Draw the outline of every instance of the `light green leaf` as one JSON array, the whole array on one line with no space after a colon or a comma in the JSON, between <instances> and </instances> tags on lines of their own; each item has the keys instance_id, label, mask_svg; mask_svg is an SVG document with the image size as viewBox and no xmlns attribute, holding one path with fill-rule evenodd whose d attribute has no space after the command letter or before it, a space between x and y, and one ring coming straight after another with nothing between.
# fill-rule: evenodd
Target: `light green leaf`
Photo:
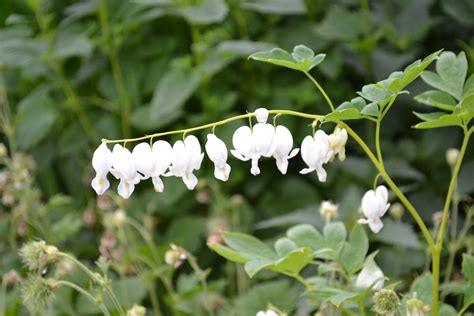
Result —
<instances>
[{"instance_id":1,"label":"light green leaf","mask_svg":"<svg viewBox=\"0 0 474 316\"><path fill-rule=\"evenodd\" d=\"M365 231L361 225L355 225L350 234L349 241L345 244L340 257L340 260L346 270L350 275L357 271L361 267L364 262L365 257L368 251L369 244L367 235Z\"/></svg>"},{"instance_id":2,"label":"light green leaf","mask_svg":"<svg viewBox=\"0 0 474 316\"><path fill-rule=\"evenodd\" d=\"M287 255L294 250L298 248L296 244L291 240L288 238L281 238L276 241L274 246L276 251L278 255L282 257Z\"/></svg>"},{"instance_id":3,"label":"light green leaf","mask_svg":"<svg viewBox=\"0 0 474 316\"><path fill-rule=\"evenodd\" d=\"M333 112L330 113L324 117L324 121L327 122L341 121L350 120L355 120L363 118L363 116L357 109L353 108L349 108L347 109L337 110Z\"/></svg>"},{"instance_id":4,"label":"light green leaf","mask_svg":"<svg viewBox=\"0 0 474 316\"><path fill-rule=\"evenodd\" d=\"M242 256L237 252L229 248L216 243L207 243L208 247L226 259L230 261L242 264L245 264L248 260Z\"/></svg>"},{"instance_id":5,"label":"light green leaf","mask_svg":"<svg viewBox=\"0 0 474 316\"><path fill-rule=\"evenodd\" d=\"M450 94L458 100L462 99L464 83L467 72L467 60L464 52L460 52L457 56L452 52L442 52L436 64L436 72L426 71L421 75L423 80L429 85L435 88Z\"/></svg>"},{"instance_id":6,"label":"light green leaf","mask_svg":"<svg viewBox=\"0 0 474 316\"><path fill-rule=\"evenodd\" d=\"M309 247L302 247L304 248L299 248L292 251L282 258L276 261L274 265L267 267L270 269L282 273L298 274L303 268L313 261L312 249Z\"/></svg>"},{"instance_id":7,"label":"light green leaf","mask_svg":"<svg viewBox=\"0 0 474 316\"><path fill-rule=\"evenodd\" d=\"M360 13L347 10L339 6L332 6L326 14L322 22L317 27L317 31L320 36L335 41L349 42L354 41L363 33L363 26L360 22L362 18Z\"/></svg>"},{"instance_id":8,"label":"light green leaf","mask_svg":"<svg viewBox=\"0 0 474 316\"><path fill-rule=\"evenodd\" d=\"M345 227L343 223L341 222L331 222L324 227L323 232L326 243L333 244L335 245L345 240L347 236L347 232Z\"/></svg>"},{"instance_id":9,"label":"light green leaf","mask_svg":"<svg viewBox=\"0 0 474 316\"><path fill-rule=\"evenodd\" d=\"M400 85L398 91L404 88L413 81L420 76L425 69L435 60L438 59L442 51L435 52L426 57L422 60L418 60L407 66L404 70L402 75L400 79Z\"/></svg>"},{"instance_id":10,"label":"light green leaf","mask_svg":"<svg viewBox=\"0 0 474 316\"><path fill-rule=\"evenodd\" d=\"M474 256L465 253L464 255L463 253L462 264L462 272L464 276L469 282L474 283Z\"/></svg>"},{"instance_id":11,"label":"light green leaf","mask_svg":"<svg viewBox=\"0 0 474 316\"><path fill-rule=\"evenodd\" d=\"M418 102L427 105L439 108L439 109L447 111L453 111L456 105L456 101L448 94L444 92L437 90L429 90L417 95L414 99Z\"/></svg>"},{"instance_id":12,"label":"light green leaf","mask_svg":"<svg viewBox=\"0 0 474 316\"><path fill-rule=\"evenodd\" d=\"M384 229L377 234L375 236L378 241L384 242L392 245L396 245L404 247L408 247L418 249L422 246L418 238L411 225L402 222L400 223L394 221L390 219L384 219Z\"/></svg>"},{"instance_id":13,"label":"light green leaf","mask_svg":"<svg viewBox=\"0 0 474 316\"><path fill-rule=\"evenodd\" d=\"M462 310L466 310L470 305L474 304L474 285L470 285L466 290L464 293L464 297Z\"/></svg>"},{"instance_id":14,"label":"light green leaf","mask_svg":"<svg viewBox=\"0 0 474 316\"><path fill-rule=\"evenodd\" d=\"M377 117L379 116L379 110L378 106L376 102L372 102L367 105L362 109L361 114L370 115L368 116Z\"/></svg>"},{"instance_id":15,"label":"light green leaf","mask_svg":"<svg viewBox=\"0 0 474 316\"><path fill-rule=\"evenodd\" d=\"M474 93L473 93L466 95L461 101L458 107L457 106L454 112L458 117L463 119L468 120L472 119L474 116Z\"/></svg>"},{"instance_id":16,"label":"light green leaf","mask_svg":"<svg viewBox=\"0 0 474 316\"><path fill-rule=\"evenodd\" d=\"M305 14L307 10L305 5L304 0L248 0L243 3L243 7L249 10L268 14L287 15L294 15Z\"/></svg>"},{"instance_id":17,"label":"light green leaf","mask_svg":"<svg viewBox=\"0 0 474 316\"><path fill-rule=\"evenodd\" d=\"M381 85L379 84L370 84L362 87L362 90L359 92L357 92L359 95L367 100L378 103L383 102L389 97L392 95Z\"/></svg>"},{"instance_id":18,"label":"light green leaf","mask_svg":"<svg viewBox=\"0 0 474 316\"><path fill-rule=\"evenodd\" d=\"M302 224L293 227L288 230L286 234L291 240L295 242L297 246L301 247L305 247L310 246L313 250L317 250L321 248L323 242L323 238L319 232L313 226L306 224Z\"/></svg>"},{"instance_id":19,"label":"light green leaf","mask_svg":"<svg viewBox=\"0 0 474 316\"><path fill-rule=\"evenodd\" d=\"M423 129L427 129L443 127L452 126L462 126L462 120L454 114L447 114L444 112L420 113L413 112L416 116L425 121L426 122L419 123L414 126L414 128Z\"/></svg>"},{"instance_id":20,"label":"light green leaf","mask_svg":"<svg viewBox=\"0 0 474 316\"><path fill-rule=\"evenodd\" d=\"M230 232L223 233L224 240L228 246L236 251L240 254L248 259L255 258L265 258L271 260L275 260L278 258L276 253L264 243L258 239L252 236L246 234Z\"/></svg>"},{"instance_id":21,"label":"light green leaf","mask_svg":"<svg viewBox=\"0 0 474 316\"><path fill-rule=\"evenodd\" d=\"M472 92L474 92L474 74L471 74L467 80L466 81L464 86L463 95L464 96L471 93Z\"/></svg>"},{"instance_id":22,"label":"light green leaf","mask_svg":"<svg viewBox=\"0 0 474 316\"><path fill-rule=\"evenodd\" d=\"M177 8L170 11L176 14L180 15L192 24L200 24L205 25L213 23L218 23L223 21L227 15L228 11L228 6L224 0L203 0L192 6L185 6Z\"/></svg>"},{"instance_id":23,"label":"light green leaf","mask_svg":"<svg viewBox=\"0 0 474 316\"><path fill-rule=\"evenodd\" d=\"M320 63L321 63L325 56L325 54L319 54L315 56L313 51L309 48L303 45L298 45L294 47L292 54L280 48L274 48L269 51L258 52L253 54L249 56L249 59L253 59L259 61L266 62L277 65L300 71L307 72Z\"/></svg>"},{"instance_id":24,"label":"light green leaf","mask_svg":"<svg viewBox=\"0 0 474 316\"><path fill-rule=\"evenodd\" d=\"M274 262L275 261L270 259L264 258L254 258L256 259L251 259L244 265L244 269L248 276L251 278L257 273L263 269L266 268L271 267Z\"/></svg>"},{"instance_id":25,"label":"light green leaf","mask_svg":"<svg viewBox=\"0 0 474 316\"><path fill-rule=\"evenodd\" d=\"M85 30L78 25L74 24L70 26L65 28L61 28L60 27L54 42L53 53L54 57L65 58L76 56L87 57L92 53L93 49L93 44L87 36Z\"/></svg>"}]
</instances>

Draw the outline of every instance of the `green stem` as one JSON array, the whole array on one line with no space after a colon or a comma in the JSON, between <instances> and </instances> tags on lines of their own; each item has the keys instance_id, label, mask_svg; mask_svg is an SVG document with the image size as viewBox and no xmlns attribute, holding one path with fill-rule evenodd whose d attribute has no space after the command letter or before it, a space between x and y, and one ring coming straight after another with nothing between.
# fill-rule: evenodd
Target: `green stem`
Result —
<instances>
[{"instance_id":1,"label":"green stem","mask_svg":"<svg viewBox=\"0 0 474 316\"><path fill-rule=\"evenodd\" d=\"M325 91L320 85L314 77L308 72L304 72L306 76L310 79L320 92L321 93L328 104L332 112L333 111L335 110L333 103Z\"/></svg>"},{"instance_id":2,"label":"green stem","mask_svg":"<svg viewBox=\"0 0 474 316\"><path fill-rule=\"evenodd\" d=\"M103 139L102 142L109 143L113 143L134 142L143 140L147 140L152 138L175 134L184 134L200 130L211 128L229 123L237 120L250 118L255 116L255 113L247 113L219 121L195 127L186 129L174 130L175 131L162 132L135 138L113 140ZM320 119L324 116L320 115L310 114L294 111L288 110L268 110L269 114L275 114L295 116L316 120Z\"/></svg>"},{"instance_id":3,"label":"green stem","mask_svg":"<svg viewBox=\"0 0 474 316\"><path fill-rule=\"evenodd\" d=\"M198 278L203 288L204 293L206 297L206 302L205 300L204 305L207 310L209 314L209 315L214 316L215 314L211 306L209 306L208 302L209 296L209 292L207 283L206 279L207 277L205 271L202 270L199 266L196 259L192 254L187 251L186 252L187 260L194 272Z\"/></svg>"},{"instance_id":4,"label":"green stem","mask_svg":"<svg viewBox=\"0 0 474 316\"><path fill-rule=\"evenodd\" d=\"M410 213L416 222L420 229L431 251L434 251L435 245L433 239L428 229L420 216L417 211L414 207L408 200L398 187L393 181L387 173L383 165L379 163L378 159L376 157L364 141L360 138L358 134L350 128L347 124L343 122L339 122L339 125L345 129L352 138L356 141L366 154L372 162L390 188L391 188L405 207Z\"/></svg>"},{"instance_id":5,"label":"green stem","mask_svg":"<svg viewBox=\"0 0 474 316\"><path fill-rule=\"evenodd\" d=\"M109 316L111 316L110 315L107 309L104 305L102 302L102 304L98 302L96 298L93 296L87 291L81 287L73 283L66 281L62 280L55 282L60 286L64 286L69 287L77 291L83 295L96 305L101 310L104 315Z\"/></svg>"},{"instance_id":6,"label":"green stem","mask_svg":"<svg viewBox=\"0 0 474 316\"><path fill-rule=\"evenodd\" d=\"M126 315L122 308L116 297L106 280L104 280L102 276L97 273L95 273L86 266L81 262L74 257L66 253L60 252L58 256L71 261L87 274L93 281L97 283L104 288L106 292L109 296L116 308L120 315Z\"/></svg>"},{"instance_id":7,"label":"green stem","mask_svg":"<svg viewBox=\"0 0 474 316\"><path fill-rule=\"evenodd\" d=\"M6 306L6 302L7 286L5 280L5 276L2 276L1 290L0 295L0 316L5 316Z\"/></svg>"},{"instance_id":8,"label":"green stem","mask_svg":"<svg viewBox=\"0 0 474 316\"><path fill-rule=\"evenodd\" d=\"M8 96L4 80L3 71L3 64L0 64L0 109L1 107L0 116L1 128L6 136L7 137L11 156L16 152L16 143L14 133L14 127L12 123L12 119L10 107L8 100Z\"/></svg>"},{"instance_id":9,"label":"green stem","mask_svg":"<svg viewBox=\"0 0 474 316\"><path fill-rule=\"evenodd\" d=\"M443 215L435 246L435 250L432 254L432 266L433 280L432 295L433 299L432 312L432 316L438 316L439 304L439 292L440 266L441 252L443 244L449 212L450 204L451 206L452 197L456 184L457 177L459 173L462 163L469 141L471 133L471 130L468 131L466 127L464 127L464 136L462 145L458 157L458 159L454 168L449 186L443 211Z\"/></svg>"}]
</instances>

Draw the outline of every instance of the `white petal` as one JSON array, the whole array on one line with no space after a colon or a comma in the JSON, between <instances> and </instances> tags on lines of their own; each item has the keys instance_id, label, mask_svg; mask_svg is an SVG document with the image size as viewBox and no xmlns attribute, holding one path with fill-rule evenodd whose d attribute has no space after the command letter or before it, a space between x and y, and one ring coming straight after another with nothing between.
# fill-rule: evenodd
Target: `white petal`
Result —
<instances>
[{"instance_id":1,"label":"white petal","mask_svg":"<svg viewBox=\"0 0 474 316\"><path fill-rule=\"evenodd\" d=\"M206 152L210 160L216 164L220 165L226 162L228 157L227 148L224 142L213 134L208 134L207 137L207 141L205 145Z\"/></svg>"},{"instance_id":2,"label":"white petal","mask_svg":"<svg viewBox=\"0 0 474 316\"><path fill-rule=\"evenodd\" d=\"M241 127L240 127L234 132L232 140L233 144L235 150L245 157L250 157L251 153L254 151L253 148L254 146L253 141L252 130L247 126L243 126Z\"/></svg>"},{"instance_id":3,"label":"white petal","mask_svg":"<svg viewBox=\"0 0 474 316\"><path fill-rule=\"evenodd\" d=\"M255 144L255 150L257 154L262 156L269 157L273 155L272 149L274 149L272 145L273 145L274 138L275 132L275 128L270 124L266 124L258 123L253 126L252 133L253 131L253 137Z\"/></svg>"},{"instance_id":4,"label":"white petal","mask_svg":"<svg viewBox=\"0 0 474 316\"><path fill-rule=\"evenodd\" d=\"M356 281L356 287L361 288L368 288L373 285L373 289L377 290L382 288L384 283L384 275L381 269L377 266L375 262L371 261L373 262L366 263L364 267L358 275Z\"/></svg>"},{"instance_id":5,"label":"white petal","mask_svg":"<svg viewBox=\"0 0 474 316\"><path fill-rule=\"evenodd\" d=\"M385 205L388 201L388 191L386 187L382 185L381 185L377 187L375 193L377 197L381 198L384 202Z\"/></svg>"},{"instance_id":6,"label":"white petal","mask_svg":"<svg viewBox=\"0 0 474 316\"><path fill-rule=\"evenodd\" d=\"M381 232L380 231L383 227L383 223L379 217L372 217L374 218L369 218L368 223L369 228L375 233Z\"/></svg>"},{"instance_id":7,"label":"white petal","mask_svg":"<svg viewBox=\"0 0 474 316\"><path fill-rule=\"evenodd\" d=\"M284 158L280 159L276 159L276 163L277 167L282 174L285 175L287 171L288 167L288 159Z\"/></svg>"},{"instance_id":8,"label":"white petal","mask_svg":"<svg viewBox=\"0 0 474 316\"><path fill-rule=\"evenodd\" d=\"M247 161L251 158L245 157L239 153L239 152L235 150L232 150L230 151L233 156L238 159L242 161Z\"/></svg>"},{"instance_id":9,"label":"white petal","mask_svg":"<svg viewBox=\"0 0 474 316\"><path fill-rule=\"evenodd\" d=\"M368 224L369 222L369 220L365 218L362 218L358 220L358 223L361 224Z\"/></svg>"},{"instance_id":10,"label":"white petal","mask_svg":"<svg viewBox=\"0 0 474 316\"><path fill-rule=\"evenodd\" d=\"M364 215L368 218L378 217L379 213L379 207L378 203L377 198L374 191L372 190L368 190L364 195L362 199L362 208Z\"/></svg>"},{"instance_id":11,"label":"white petal","mask_svg":"<svg viewBox=\"0 0 474 316\"><path fill-rule=\"evenodd\" d=\"M172 159L172 163L169 169L174 176L181 177L185 174L190 162L191 157L187 152L183 141L180 140L175 142L173 146Z\"/></svg>"},{"instance_id":12,"label":"white petal","mask_svg":"<svg viewBox=\"0 0 474 316\"><path fill-rule=\"evenodd\" d=\"M317 174L319 182L325 182L327 177L327 173L323 167L321 166L317 166L316 169Z\"/></svg>"},{"instance_id":13,"label":"white petal","mask_svg":"<svg viewBox=\"0 0 474 316\"><path fill-rule=\"evenodd\" d=\"M257 158L252 158L251 165L251 171L252 175L256 176L256 175L260 174L260 170L258 164L259 159Z\"/></svg>"},{"instance_id":14,"label":"white petal","mask_svg":"<svg viewBox=\"0 0 474 316\"><path fill-rule=\"evenodd\" d=\"M226 181L228 180L231 169L230 165L229 164L225 164L224 167L218 167L216 164L214 171L214 176L218 179L222 181Z\"/></svg>"},{"instance_id":15,"label":"white petal","mask_svg":"<svg viewBox=\"0 0 474 316\"><path fill-rule=\"evenodd\" d=\"M190 165L189 167L193 169L199 169L203 158L203 154L201 152L201 147L198 139L193 135L190 135L186 137L184 142L187 154L190 156Z\"/></svg>"},{"instance_id":16,"label":"white petal","mask_svg":"<svg viewBox=\"0 0 474 316\"><path fill-rule=\"evenodd\" d=\"M154 190L157 192L163 192L164 190L164 186L163 182L159 176L155 176L157 177L153 177L152 180L154 186Z\"/></svg>"},{"instance_id":17,"label":"white petal","mask_svg":"<svg viewBox=\"0 0 474 316\"><path fill-rule=\"evenodd\" d=\"M313 168L305 168L303 169L298 173L303 174L307 174L315 171L315 169Z\"/></svg>"},{"instance_id":18,"label":"white petal","mask_svg":"<svg viewBox=\"0 0 474 316\"><path fill-rule=\"evenodd\" d=\"M105 176L109 171L112 166L112 153L108 148L106 144L107 143L103 143L94 151L92 159L92 165L97 174L101 176Z\"/></svg>"},{"instance_id":19,"label":"white petal","mask_svg":"<svg viewBox=\"0 0 474 316\"><path fill-rule=\"evenodd\" d=\"M257 121L260 123L266 123L269 114L267 109L265 108L259 108L253 113L255 113Z\"/></svg>"},{"instance_id":20,"label":"white petal","mask_svg":"<svg viewBox=\"0 0 474 316\"><path fill-rule=\"evenodd\" d=\"M97 195L101 195L110 187L110 183L106 177L99 177L97 174L96 177L91 181L91 185L92 187L95 191Z\"/></svg>"},{"instance_id":21,"label":"white petal","mask_svg":"<svg viewBox=\"0 0 474 316\"><path fill-rule=\"evenodd\" d=\"M186 185L189 190L193 190L196 186L198 182L198 180L196 176L191 172L188 172L182 177L183 181Z\"/></svg>"},{"instance_id":22,"label":"white petal","mask_svg":"<svg viewBox=\"0 0 474 316\"><path fill-rule=\"evenodd\" d=\"M299 152L299 148L294 148L290 153L287 158L290 159L296 156Z\"/></svg>"},{"instance_id":23,"label":"white petal","mask_svg":"<svg viewBox=\"0 0 474 316\"><path fill-rule=\"evenodd\" d=\"M113 149L112 154L112 165L114 169L115 173L114 175L118 176L118 178L123 179L128 181L136 178L136 171L131 152L126 148L122 147L120 144L116 144Z\"/></svg>"},{"instance_id":24,"label":"white petal","mask_svg":"<svg viewBox=\"0 0 474 316\"><path fill-rule=\"evenodd\" d=\"M317 158L315 150L315 142L313 137L311 136L306 136L303 140L301 147L301 155L303 160L309 167L314 169L316 164L317 164Z\"/></svg>"},{"instance_id":25,"label":"white petal","mask_svg":"<svg viewBox=\"0 0 474 316\"><path fill-rule=\"evenodd\" d=\"M170 165L172 160L173 150L171 146L168 142L161 140L154 142L152 150L155 158L155 170L154 175L157 176L162 174L166 172Z\"/></svg>"},{"instance_id":26,"label":"white petal","mask_svg":"<svg viewBox=\"0 0 474 316\"><path fill-rule=\"evenodd\" d=\"M148 178L148 177L152 176L152 172L154 171L155 165L155 161L153 153L149 143L144 142L135 146L132 152L132 156L135 168L139 172L144 175L144 179Z\"/></svg>"},{"instance_id":27,"label":"white petal","mask_svg":"<svg viewBox=\"0 0 474 316\"><path fill-rule=\"evenodd\" d=\"M122 198L127 199L130 197L134 190L135 186L133 183L130 183L124 180L121 180L118 186L118 193Z\"/></svg>"}]
</instances>

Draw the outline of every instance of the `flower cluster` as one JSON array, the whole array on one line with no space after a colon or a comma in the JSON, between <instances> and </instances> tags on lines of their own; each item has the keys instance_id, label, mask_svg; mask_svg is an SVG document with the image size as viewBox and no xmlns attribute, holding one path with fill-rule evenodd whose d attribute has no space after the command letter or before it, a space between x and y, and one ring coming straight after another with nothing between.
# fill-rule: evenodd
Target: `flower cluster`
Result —
<instances>
[{"instance_id":1,"label":"flower cluster","mask_svg":"<svg viewBox=\"0 0 474 316\"><path fill-rule=\"evenodd\" d=\"M204 157L199 140L194 135L187 135L185 139L176 141L172 146L164 140L159 140L151 145L145 142L137 144L131 152L121 144L116 144L111 152L104 141L95 151L92 160L92 165L97 174L91 184L98 195L102 195L110 186L107 176L109 172L120 181L118 187L118 193L125 199L129 198L133 192L136 184L143 180L151 178L156 192L163 192L164 186L161 177L173 176L181 178L189 190L193 190L199 182L193 171L199 170ZM288 160L299 154L300 148L293 148L293 137L289 129L281 125L275 125L267 123L269 111L261 107L254 112L257 122L254 126L241 126L234 132L232 140L233 148L230 152L236 158L243 161L251 161L251 174L256 175L260 174L259 159L273 157L280 172L286 174L288 167ZM308 168L303 169L300 173L305 174L315 171L321 183L326 181L327 173L322 166L338 156L341 161L345 159L345 146L348 136L344 129L337 127L331 135L327 135L323 130L319 130L313 135L305 136L301 146L301 155ZM226 144L214 134L208 134L205 149L207 155L214 164L214 176L221 181L227 181L232 167L227 163L228 151Z\"/></svg>"}]
</instances>

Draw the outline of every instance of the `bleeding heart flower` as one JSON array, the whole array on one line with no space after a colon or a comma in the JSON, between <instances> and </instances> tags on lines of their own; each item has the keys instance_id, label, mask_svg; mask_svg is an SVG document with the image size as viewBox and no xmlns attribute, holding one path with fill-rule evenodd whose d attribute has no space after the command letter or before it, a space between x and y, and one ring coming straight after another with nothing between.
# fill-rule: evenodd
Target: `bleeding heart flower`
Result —
<instances>
[{"instance_id":1,"label":"bleeding heart flower","mask_svg":"<svg viewBox=\"0 0 474 316\"><path fill-rule=\"evenodd\" d=\"M92 181L91 184L92 187L98 195L102 195L110 186L110 183L107 178L107 175L110 170L112 166L112 153L107 147L106 143L102 143L94 152L92 159L92 165L96 173L96 175Z\"/></svg>"},{"instance_id":2,"label":"bleeding heart flower","mask_svg":"<svg viewBox=\"0 0 474 316\"><path fill-rule=\"evenodd\" d=\"M226 181L228 180L231 169L230 165L225 162L227 162L228 154L227 148L224 142L213 134L207 134L207 141L205 145L206 152L208 156L215 166L214 172L214 176L218 179L222 181Z\"/></svg>"},{"instance_id":3,"label":"bleeding heart flower","mask_svg":"<svg viewBox=\"0 0 474 316\"><path fill-rule=\"evenodd\" d=\"M383 223L381 219L388 209L389 209L390 205L388 202L388 189L382 185L377 187L375 191L374 190L370 190L365 193L362 200L362 211L366 218L359 219L358 223L363 224L368 224L370 229L375 233L378 233L383 227Z\"/></svg>"}]
</instances>

